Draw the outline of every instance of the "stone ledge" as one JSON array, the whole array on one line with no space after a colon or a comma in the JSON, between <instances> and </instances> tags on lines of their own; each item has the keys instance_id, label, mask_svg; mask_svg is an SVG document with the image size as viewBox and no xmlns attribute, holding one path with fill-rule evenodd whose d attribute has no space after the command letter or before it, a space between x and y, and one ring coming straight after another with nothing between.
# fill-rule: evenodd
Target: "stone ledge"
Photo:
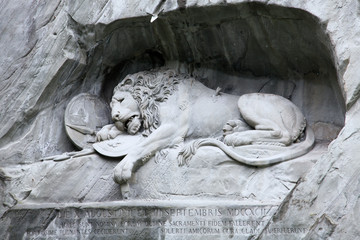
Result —
<instances>
[{"instance_id":1,"label":"stone ledge","mask_svg":"<svg viewBox=\"0 0 360 240\"><path fill-rule=\"evenodd\" d=\"M281 229L265 229L278 209L279 203L256 203L248 201L214 201L210 200L166 201L138 201L122 201L95 203L56 204L52 203L38 204L21 204L6 212L0 220L0 237L12 239L132 239L157 239L161 238L172 239L194 239L194 237L202 239L226 239L231 238L246 239L264 234L273 239L279 235L289 237L304 234L308 230L298 226Z\"/></svg>"}]
</instances>

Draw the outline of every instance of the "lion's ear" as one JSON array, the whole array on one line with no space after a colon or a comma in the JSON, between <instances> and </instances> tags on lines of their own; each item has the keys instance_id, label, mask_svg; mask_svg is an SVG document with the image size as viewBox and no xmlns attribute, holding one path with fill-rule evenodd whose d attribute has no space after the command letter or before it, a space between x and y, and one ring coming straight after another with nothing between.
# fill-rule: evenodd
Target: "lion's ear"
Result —
<instances>
[{"instance_id":1,"label":"lion's ear","mask_svg":"<svg viewBox=\"0 0 360 240\"><path fill-rule=\"evenodd\" d=\"M131 78L128 78L124 79L124 80L121 85L122 86L126 86L130 87L133 86L134 82L135 81Z\"/></svg>"}]
</instances>

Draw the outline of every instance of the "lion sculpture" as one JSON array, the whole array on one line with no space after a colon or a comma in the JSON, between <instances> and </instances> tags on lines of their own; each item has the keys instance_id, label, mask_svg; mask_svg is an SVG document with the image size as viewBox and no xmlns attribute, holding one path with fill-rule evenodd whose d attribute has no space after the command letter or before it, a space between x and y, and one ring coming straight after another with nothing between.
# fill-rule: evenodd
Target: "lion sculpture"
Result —
<instances>
[{"instance_id":1,"label":"lion sculpture","mask_svg":"<svg viewBox=\"0 0 360 240\"><path fill-rule=\"evenodd\" d=\"M238 96L222 93L208 88L198 81L188 75L178 74L175 70L167 69L157 69L129 75L116 87L110 104L113 123L104 127L97 133L97 140L100 141L112 139L124 133L132 135L139 134L146 136L134 149L129 151L114 170L114 180L120 184L129 180L135 171L159 151L166 148L177 146L183 146L177 157L180 165L187 163L196 152L199 147L206 146L213 146L220 149L231 158L245 164L255 166L265 166L298 157L310 151L314 143L314 135L311 129L306 126L306 121L300 110L290 101L278 95L259 93L254 93ZM283 146L287 146L282 153L263 158L252 158L241 156L233 147L256 144Z\"/></svg>"}]
</instances>

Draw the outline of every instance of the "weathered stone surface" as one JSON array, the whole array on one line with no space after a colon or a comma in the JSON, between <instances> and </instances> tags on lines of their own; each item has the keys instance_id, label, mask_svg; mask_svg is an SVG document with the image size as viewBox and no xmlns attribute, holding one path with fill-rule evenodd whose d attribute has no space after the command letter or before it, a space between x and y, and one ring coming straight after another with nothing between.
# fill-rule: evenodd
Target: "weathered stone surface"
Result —
<instances>
[{"instance_id":1,"label":"weathered stone surface","mask_svg":"<svg viewBox=\"0 0 360 240\"><path fill-rule=\"evenodd\" d=\"M216 148L210 147L200 149L188 166L179 167L176 162L167 160L172 158L176 151L169 151L166 158L152 159L138 172L129 184L130 193L124 201L120 188L112 179L113 169L118 162L113 159L106 159L97 155L91 155L58 162L48 161L31 164L27 169L18 169L17 178L10 182L6 192L6 204L14 206L15 210L6 212L0 220L0 237L5 238L58 237L64 233L69 239L78 237L85 239L91 236L98 238L104 237L141 238L141 232L137 232L134 227L143 229L155 239L158 234L172 238L202 236L207 239L218 239L220 235L226 239L233 234L239 239L246 239L252 235L260 235L281 203L296 185L299 180L326 150L325 146L318 145L312 152L300 158L266 168L250 168L233 161ZM134 213L145 211L145 215L128 215L123 213L129 209ZM194 222L192 226L171 226L175 223ZM173 210L177 214L179 209L188 215L165 215ZM214 221L224 221L228 224L224 226L212 225ZM19 184L28 189L26 196L20 191ZM241 221L240 225L232 226L229 221ZM203 208L208 214L194 215ZM7 228L10 224L12 227L14 222L18 222L20 227ZM6 169L8 173L15 175L15 169ZM150 220L162 224L148 225ZM165 213L162 215L153 215L153 211ZM208 161L210 155L218 161ZM266 209L266 213L258 214L261 209ZM233 214L227 215L232 209L236 209ZM203 221L198 227L195 221ZM108 213L119 212L116 216ZM190 232L196 229L203 232ZM113 226L101 226L106 223ZM250 220L259 222L246 223ZM159 228L166 229L159 233ZM126 221L131 225L123 225ZM215 211L222 211L215 215ZM101 204L110 201L114 202Z\"/></svg>"},{"instance_id":2,"label":"weathered stone surface","mask_svg":"<svg viewBox=\"0 0 360 240\"><path fill-rule=\"evenodd\" d=\"M255 202L277 202L283 200L296 183L313 165L326 149L325 145L318 145L312 152L297 159L266 168L249 167L235 162L218 149L213 147L200 148L188 166L178 166L177 161L169 161L169 159L176 159L177 152L175 149L166 151L165 156L160 156L156 159L151 159L135 176L129 183L131 191L129 198L134 199L175 199L193 195L199 197L206 196L212 198L227 198L243 200L251 199ZM57 203L76 202L92 202L108 200L118 200L123 199L120 188L113 180L113 168L119 163L117 159L101 157L94 154L58 162L50 161L35 163L25 167L17 168L4 168L8 175L14 178L11 182L7 182L6 201L9 205L14 205L14 200L24 203L32 203L53 202ZM26 197L22 197L24 188L28 190ZM250 175L253 181L247 182ZM17 188L22 183L23 188ZM212 157L210 162L208 154Z\"/></svg>"},{"instance_id":3,"label":"weathered stone surface","mask_svg":"<svg viewBox=\"0 0 360 240\"><path fill-rule=\"evenodd\" d=\"M90 148L92 147L92 144L96 142L96 132L103 126L110 123L110 106L97 96L85 93L83 93L73 98L69 103L65 111L64 121L66 132L68 136L71 140L79 149Z\"/></svg>"},{"instance_id":4,"label":"weathered stone surface","mask_svg":"<svg viewBox=\"0 0 360 240\"><path fill-rule=\"evenodd\" d=\"M67 143L66 136L60 126L63 118L64 108L71 97L83 92L102 94L109 100L114 85L128 73L151 68L167 63L173 63L183 70L193 72L212 88L221 87L226 92L240 94L248 92L270 92L289 97L300 107L311 124L318 122L330 123L341 127L343 123L343 110L341 97L336 78L337 74L332 61L330 42L317 21L310 14L300 10L252 3L206 8L190 8L185 11L165 12L153 24L149 24L149 17L125 18L139 14L140 8L131 13L127 10L136 3L123 3L116 7L111 0L99 13L103 18L97 23L85 16L93 16L94 12L87 14L85 6L93 6L86 2L61 2L52 17L50 22L38 31L32 30L38 40L34 49L26 56L27 60L22 59L17 70L21 76L14 74L2 82L12 88L6 87L2 96L4 104L16 100L22 103L10 104L0 112L2 125L0 146L5 164L26 161L32 162L44 156L72 150L72 146ZM173 9L177 7L176 3L166 2L166 8ZM39 10L33 17L37 19L45 13ZM250 75L263 76L255 80L248 81ZM120 15L123 11L127 11L127 15ZM111 10L116 13L105 15ZM13 59L18 58L14 51ZM18 150L12 151L15 145ZM32 84L25 84L28 80ZM32 81L26 79L37 79Z\"/></svg>"},{"instance_id":5,"label":"weathered stone surface","mask_svg":"<svg viewBox=\"0 0 360 240\"><path fill-rule=\"evenodd\" d=\"M248 92L272 92L292 99L302 110L315 131L318 141L333 139L346 122L339 136L330 146L326 154L317 158L316 164L308 171L298 172L293 176L304 177L302 181L291 179L290 191L285 191L281 198L282 204L267 228L304 227L310 231L296 235L297 239L354 239L360 234L357 225L359 178L358 164L359 116L359 67L358 53L360 21L358 17L359 2L354 0L310 1L284 1L280 0L249 2L239 0L225 1L160 1L65 1L46 2L8 1L0 6L0 47L2 54L0 58L0 203L0 216L10 207L22 201L41 199L45 201L81 201L83 195L94 201L114 200L121 196L118 188L112 184L110 169L117 163L110 160L99 160L94 156L70 161L85 164L70 166L66 163L38 162L43 157L74 150L74 146L68 141L63 124L65 107L72 97L84 92L100 95L109 101L113 87L127 74L164 65L174 66L185 72L190 72L202 79L203 83L214 89L220 87L228 93L241 94ZM54 185L60 190L50 194L41 190L48 189L46 181L56 184L59 175L64 178L65 170L76 173L68 179L85 178L94 188L86 188L82 195L75 186L74 193L65 198L60 194L70 189L62 184ZM77 174L86 169L95 170L94 166L105 170L98 173L97 178ZM151 25L149 13L155 13L158 8L165 9ZM269 173L262 176L267 180L277 172L262 169L255 174ZM257 183L241 176L234 185L246 182L249 186ZM145 194L140 186L131 183L136 190L135 197ZM107 186L103 196L98 195L100 186ZM205 184L210 192L213 181L209 178ZM283 172L290 163L275 166ZM188 168L187 175L197 175L196 171ZM289 239L287 235L276 236L272 239ZM242 194L246 195L247 188L241 188ZM194 184L204 183L193 178ZM206 165L205 172L214 169ZM260 234L264 240L272 237ZM308 168L313 162L305 161ZM264 198L273 196L266 194L260 196Z\"/></svg>"},{"instance_id":6,"label":"weathered stone surface","mask_svg":"<svg viewBox=\"0 0 360 240\"><path fill-rule=\"evenodd\" d=\"M345 127L334 142L329 146L329 152L321 158L319 160L307 175L303 182L298 185L287 201L269 226L274 227L283 226L289 224L293 226L310 228L312 231L300 237L306 239L337 239L346 236L358 236L359 230L355 216L358 211L359 199L359 160L358 156L359 152L359 145L358 120L358 102L349 113L349 118ZM269 239L266 236L262 239ZM348 131L351 126L352 130Z\"/></svg>"},{"instance_id":7,"label":"weathered stone surface","mask_svg":"<svg viewBox=\"0 0 360 240\"><path fill-rule=\"evenodd\" d=\"M263 230L267 221L276 210L278 206L270 203L257 204L235 201L225 201L221 202L213 201L161 201L153 202L137 200L130 202L120 202L81 204L77 203L57 205L55 210L55 204L33 205L24 205L7 212L3 219L10 225L14 225L12 229L7 229L6 236L10 239L26 238L45 239L119 239L157 239L161 238L170 239L194 239L227 239L231 238L242 239L247 239L258 236ZM279 235L270 230L267 235ZM292 236L298 233L292 234L284 233L288 236ZM4 229L0 224L0 231Z\"/></svg>"}]
</instances>

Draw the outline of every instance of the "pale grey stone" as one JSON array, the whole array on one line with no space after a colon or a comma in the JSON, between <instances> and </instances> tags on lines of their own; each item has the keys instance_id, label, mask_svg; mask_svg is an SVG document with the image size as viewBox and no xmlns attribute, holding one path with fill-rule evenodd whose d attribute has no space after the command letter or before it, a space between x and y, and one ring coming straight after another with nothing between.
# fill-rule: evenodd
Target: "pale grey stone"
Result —
<instances>
[{"instance_id":1,"label":"pale grey stone","mask_svg":"<svg viewBox=\"0 0 360 240\"><path fill-rule=\"evenodd\" d=\"M169 148L180 148L177 158L180 166L187 164L201 147L210 146L218 148L235 161L252 166L265 166L289 160L304 155L312 149L315 142L314 134L310 126L306 126L306 120L298 107L288 100L278 95L259 93L245 94L239 97L220 92L220 88L213 90L206 87L195 79L187 75L179 74L176 70L163 68L127 75L121 83L115 87L111 102L111 117L114 122L113 126L109 125L104 126L97 134L97 139L105 143L94 143L94 149L106 156L116 157L125 156L114 170L114 179L117 183L122 184L130 180L134 172L156 154ZM249 146L254 148L251 152L234 147ZM305 141L300 141L302 134L305 134ZM167 161L176 162L176 158L171 158ZM217 161L210 156L208 161ZM92 115L90 111L82 115ZM138 132L145 136L139 138ZM250 155L246 156L244 152Z\"/></svg>"},{"instance_id":2,"label":"pale grey stone","mask_svg":"<svg viewBox=\"0 0 360 240\"><path fill-rule=\"evenodd\" d=\"M314 130L317 141L312 157L279 164L265 169L253 169L238 165L229 169L237 173L220 180L228 171L216 169L227 165L211 166L212 162L191 161L188 169L180 168L174 163L168 169L174 169L176 175L185 172L184 181L190 180L189 184L166 181L173 178L170 172L151 178L152 174L141 167L135 177L136 182L129 182L129 198L136 199L141 197L157 199L172 196L187 198L186 194L195 195L202 199L222 193L238 192L242 196L253 197L252 190L262 199L278 198L279 208L264 229L268 230L253 236L262 239L356 239L360 234L357 222L358 200L359 92L359 2L355 0L308 1L262 0L255 2L238 0L216 1L160 1L127 0L123 1L64 1L32 2L20 0L4 2L0 8L0 50L0 127L0 235L2 239L22 239L26 231L49 216L40 228L44 230L49 222L49 231L57 226L56 207L46 204L43 211L25 209L29 214L25 217L15 209L27 201L52 202L80 202L85 195L84 201L101 201L121 199L120 189L112 180L112 168L118 163L95 155L77 157L60 162L40 161L46 157L76 150L65 134L64 119L65 107L73 97L84 92L101 96L109 102L114 86L128 74L159 67L165 64L196 76L208 87L215 90L219 87L226 93L240 95L251 92L270 92L289 98L301 109L309 124ZM285 232L297 227L308 230L290 235ZM163 10L152 24L150 19L159 7ZM149 179L153 186L148 192L142 183ZM160 166L152 159L146 164L151 168ZM202 171L211 176L203 180L198 172ZM204 182L204 194L195 189ZM269 235L269 230L284 232ZM232 234L221 236L227 240ZM8 226L14 227L11 234ZM337 135L336 140L326 147ZM71 186L64 183L71 180ZM67 169L72 175L62 171ZM15 205L12 211L6 211Z\"/></svg>"},{"instance_id":3,"label":"pale grey stone","mask_svg":"<svg viewBox=\"0 0 360 240\"><path fill-rule=\"evenodd\" d=\"M102 127L110 122L109 115L110 117L110 109L108 105L101 99L95 95L83 93L73 98L69 103L65 111L64 119L65 129L67 134L72 141L79 149L90 148L92 147L92 144L96 142L96 134Z\"/></svg>"}]
</instances>

